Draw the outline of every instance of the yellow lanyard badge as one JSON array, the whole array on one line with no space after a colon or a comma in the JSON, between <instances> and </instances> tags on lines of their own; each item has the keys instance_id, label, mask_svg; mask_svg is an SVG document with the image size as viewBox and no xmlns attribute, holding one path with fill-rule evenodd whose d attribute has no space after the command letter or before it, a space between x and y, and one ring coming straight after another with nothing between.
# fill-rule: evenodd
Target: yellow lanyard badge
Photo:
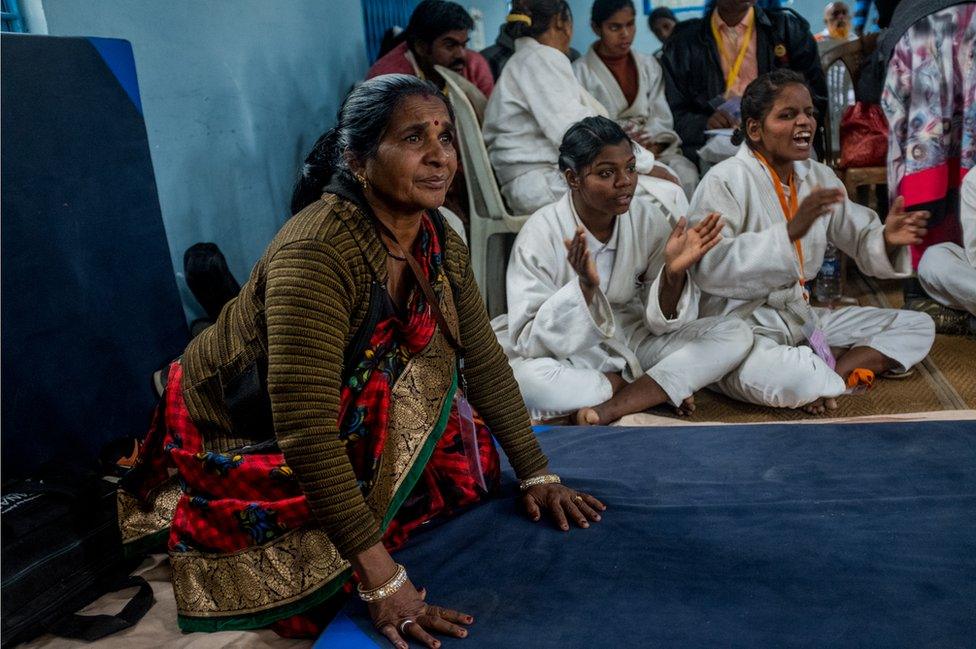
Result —
<instances>
[{"instance_id":1,"label":"yellow lanyard badge","mask_svg":"<svg viewBox=\"0 0 976 649\"><path fill-rule=\"evenodd\" d=\"M737 81L750 44L754 27L755 15L755 10L751 7L746 18L747 24L746 31L741 43L735 59L729 67L729 71L726 80L726 88L725 92L727 96ZM724 63L728 64L728 57L723 42L721 34L716 22L714 19L711 23L712 32L720 55Z\"/></svg>"}]
</instances>

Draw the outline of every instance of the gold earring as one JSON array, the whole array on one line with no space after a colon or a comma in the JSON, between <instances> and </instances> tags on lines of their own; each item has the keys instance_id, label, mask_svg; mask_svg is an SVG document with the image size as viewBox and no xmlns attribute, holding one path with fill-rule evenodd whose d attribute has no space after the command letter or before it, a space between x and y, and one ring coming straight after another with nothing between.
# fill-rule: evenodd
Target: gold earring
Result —
<instances>
[{"instance_id":1,"label":"gold earring","mask_svg":"<svg viewBox=\"0 0 976 649\"><path fill-rule=\"evenodd\" d=\"M364 191L368 187L368 183L367 179L363 173L357 173L353 175L357 181L361 186Z\"/></svg>"}]
</instances>

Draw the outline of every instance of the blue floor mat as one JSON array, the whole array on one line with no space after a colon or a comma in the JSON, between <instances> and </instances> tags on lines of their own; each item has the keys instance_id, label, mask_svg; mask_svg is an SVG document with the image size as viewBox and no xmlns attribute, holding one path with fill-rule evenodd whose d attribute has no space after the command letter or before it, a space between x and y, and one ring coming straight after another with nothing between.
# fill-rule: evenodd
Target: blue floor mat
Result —
<instances>
[{"instance_id":1,"label":"blue floor mat","mask_svg":"<svg viewBox=\"0 0 976 649\"><path fill-rule=\"evenodd\" d=\"M538 432L553 469L571 486L594 493L609 506L602 523L566 534L524 518L516 507L514 477L507 469L503 496L416 537L395 558L406 566L414 583L428 588L431 602L469 612L477 618L468 640L444 640L444 647L972 647L976 625L976 422L915 422L911 423L732 426L656 428L551 428ZM381 647L389 644L372 629L363 604L351 602L316 646Z\"/></svg>"}]
</instances>

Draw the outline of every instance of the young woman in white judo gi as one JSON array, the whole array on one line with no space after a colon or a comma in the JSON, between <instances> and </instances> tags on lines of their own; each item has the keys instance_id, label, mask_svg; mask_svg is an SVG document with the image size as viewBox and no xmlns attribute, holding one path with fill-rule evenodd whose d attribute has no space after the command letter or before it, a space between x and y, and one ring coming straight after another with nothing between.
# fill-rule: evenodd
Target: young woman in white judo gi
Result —
<instances>
[{"instance_id":1,"label":"young woman in white judo gi","mask_svg":"<svg viewBox=\"0 0 976 649\"><path fill-rule=\"evenodd\" d=\"M917 271L919 280L926 292L936 301L949 308L969 312L968 322L962 331L976 334L976 172L969 171L960 186L960 217L963 239L963 246L953 243L942 243L929 247L920 260Z\"/></svg>"},{"instance_id":2,"label":"young woman in white judo gi","mask_svg":"<svg viewBox=\"0 0 976 649\"><path fill-rule=\"evenodd\" d=\"M809 159L811 143L817 127L811 96L801 76L784 68L761 76L748 86L742 100L742 146L735 156L713 167L703 178L692 200L692 222L718 211L725 221L724 239L697 266L693 275L704 293L700 309L704 315L738 315L751 325L756 335L755 347L745 361L716 387L735 399L778 407L802 407L815 415L836 407L836 399L858 383L869 385L877 374L908 369L926 356L934 340L934 323L929 316L916 312L855 306L832 310L810 307L805 284L817 277L828 241L852 258L864 273L881 278L908 277L912 271L906 245L922 241L928 213L904 211L901 200L895 202L883 226L874 212L849 200L841 182L829 167Z\"/></svg>"},{"instance_id":3,"label":"young woman in white judo gi","mask_svg":"<svg viewBox=\"0 0 976 649\"><path fill-rule=\"evenodd\" d=\"M567 55L573 28L572 16L566 0L518 0L505 28L515 40L515 52L504 67L486 107L483 131L489 157L499 183L501 192L513 213L528 214L555 201L568 190L558 166L558 149L564 135L571 125L588 116L607 115L607 110L578 83ZM670 169L656 162L652 153L638 146L637 168L641 175L640 200L653 200L676 219L686 214L688 202L677 178Z\"/></svg>"},{"instance_id":4,"label":"young woman in white judo gi","mask_svg":"<svg viewBox=\"0 0 976 649\"><path fill-rule=\"evenodd\" d=\"M618 122L633 139L654 154L656 159L675 171L689 200L699 179L697 166L681 154L681 139L673 129L673 117L665 96L663 69L654 56L635 52L631 48L636 32L636 15L633 0L594 0L591 15L591 26L598 39L587 52L573 63L573 69L582 86L607 109L611 118Z\"/></svg>"},{"instance_id":5,"label":"young woman in white judo gi","mask_svg":"<svg viewBox=\"0 0 976 649\"><path fill-rule=\"evenodd\" d=\"M656 206L632 200L638 184L632 142L619 125L605 117L589 117L569 129L560 148L559 162L570 191L556 202L536 212L523 226L512 249L507 276L508 314L497 317L492 324L509 357L521 391L532 416L539 420L573 413L579 424L604 424L667 401L684 415L694 409L692 393L716 381L739 364L752 347L752 333L744 321L736 318L698 319L699 290L688 276L688 269L719 242L722 223L718 215L711 215L693 228L687 226L683 217L674 227Z\"/></svg>"}]
</instances>

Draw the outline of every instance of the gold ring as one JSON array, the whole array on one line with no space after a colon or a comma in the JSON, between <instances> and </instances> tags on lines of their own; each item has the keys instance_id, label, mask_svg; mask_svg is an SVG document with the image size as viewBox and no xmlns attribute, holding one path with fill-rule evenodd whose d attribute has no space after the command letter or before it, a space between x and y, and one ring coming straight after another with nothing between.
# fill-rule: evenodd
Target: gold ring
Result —
<instances>
[{"instance_id":1,"label":"gold ring","mask_svg":"<svg viewBox=\"0 0 976 649\"><path fill-rule=\"evenodd\" d=\"M417 623L412 619L404 619L399 625L399 629L401 636L406 634L405 630L407 625Z\"/></svg>"},{"instance_id":2,"label":"gold ring","mask_svg":"<svg viewBox=\"0 0 976 649\"><path fill-rule=\"evenodd\" d=\"M582 504L583 502L583 497L578 494L571 499L578 504Z\"/></svg>"}]
</instances>

